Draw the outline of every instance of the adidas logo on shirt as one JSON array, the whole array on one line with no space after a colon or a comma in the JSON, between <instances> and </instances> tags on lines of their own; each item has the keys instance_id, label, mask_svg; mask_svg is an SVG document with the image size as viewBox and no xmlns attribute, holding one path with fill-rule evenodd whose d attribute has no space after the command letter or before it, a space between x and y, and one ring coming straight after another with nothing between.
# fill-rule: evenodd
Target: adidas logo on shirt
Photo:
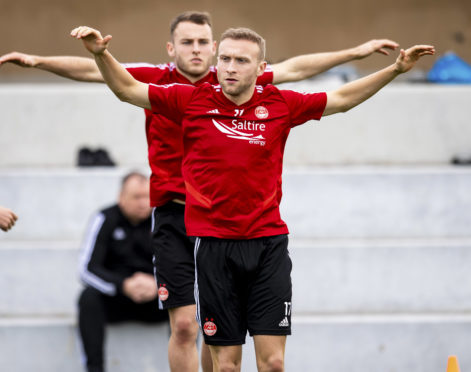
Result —
<instances>
[{"instance_id":1,"label":"adidas logo on shirt","mask_svg":"<svg viewBox=\"0 0 471 372\"><path fill-rule=\"evenodd\" d=\"M207 113L214 114L219 114L221 113L217 110L219 109L215 109L213 110L207 111Z\"/></svg>"},{"instance_id":2,"label":"adidas logo on shirt","mask_svg":"<svg viewBox=\"0 0 471 372\"><path fill-rule=\"evenodd\" d=\"M289 327L289 322L286 316L279 324L279 327Z\"/></svg>"}]
</instances>

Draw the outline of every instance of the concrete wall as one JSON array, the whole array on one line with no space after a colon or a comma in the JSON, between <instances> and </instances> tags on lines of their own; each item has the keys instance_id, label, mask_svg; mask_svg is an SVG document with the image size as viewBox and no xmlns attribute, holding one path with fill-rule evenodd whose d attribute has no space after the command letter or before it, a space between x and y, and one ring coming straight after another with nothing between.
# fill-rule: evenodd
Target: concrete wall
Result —
<instances>
[{"instance_id":1,"label":"concrete wall","mask_svg":"<svg viewBox=\"0 0 471 372\"><path fill-rule=\"evenodd\" d=\"M453 156L471 157L471 127L468 122L471 112L469 101L471 86L448 86L393 84L360 106L344 114L338 114L294 128L289 137L285 154L285 165L290 166L306 165L411 164L447 164ZM147 159L143 111L133 106L120 102L104 85L76 83L64 85L21 85L8 84L0 86L0 146L4 154L0 159L0 167L49 166L71 166L75 164L78 150L81 146L104 147L109 150L111 156L121 166L146 165ZM335 89L341 83L337 80L321 79L294 84L286 84L281 87L310 92Z\"/></svg>"}]
</instances>

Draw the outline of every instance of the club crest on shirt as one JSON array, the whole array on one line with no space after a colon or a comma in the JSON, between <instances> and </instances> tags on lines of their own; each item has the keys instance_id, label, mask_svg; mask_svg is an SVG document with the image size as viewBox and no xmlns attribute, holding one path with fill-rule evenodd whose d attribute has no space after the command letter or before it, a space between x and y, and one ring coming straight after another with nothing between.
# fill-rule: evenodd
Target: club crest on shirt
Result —
<instances>
[{"instance_id":1,"label":"club crest on shirt","mask_svg":"<svg viewBox=\"0 0 471 372\"><path fill-rule=\"evenodd\" d=\"M259 106L255 108L255 116L259 119L266 119L269 115L269 113L267 109L263 106Z\"/></svg>"},{"instance_id":2,"label":"club crest on shirt","mask_svg":"<svg viewBox=\"0 0 471 372\"><path fill-rule=\"evenodd\" d=\"M124 240L126 238L126 234L123 228L119 227L118 227L113 231L113 235L112 235L115 240Z\"/></svg>"},{"instance_id":3,"label":"club crest on shirt","mask_svg":"<svg viewBox=\"0 0 471 372\"><path fill-rule=\"evenodd\" d=\"M164 284L160 286L158 290L159 299L162 301L166 301L168 299L169 293L166 287L165 288L165 284Z\"/></svg>"},{"instance_id":4,"label":"club crest on shirt","mask_svg":"<svg viewBox=\"0 0 471 372\"><path fill-rule=\"evenodd\" d=\"M208 320L208 318L206 318L206 322L205 322L203 327L204 333L208 336L213 336L217 331L217 327L215 323L213 321L214 319Z\"/></svg>"}]
</instances>

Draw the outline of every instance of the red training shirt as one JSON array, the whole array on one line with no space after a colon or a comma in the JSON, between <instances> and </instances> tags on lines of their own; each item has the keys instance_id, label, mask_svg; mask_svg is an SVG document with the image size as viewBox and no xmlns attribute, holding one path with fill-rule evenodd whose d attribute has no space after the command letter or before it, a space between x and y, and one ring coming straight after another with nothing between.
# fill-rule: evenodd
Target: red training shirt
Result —
<instances>
[{"instance_id":1,"label":"red training shirt","mask_svg":"<svg viewBox=\"0 0 471 372\"><path fill-rule=\"evenodd\" d=\"M185 200L185 189L181 169L183 152L181 127L161 115L145 109L146 121L146 134L148 146L148 161L151 169L150 190L150 202L152 207L161 206L174 199ZM144 63L122 64L134 78L142 82L161 85L175 83L188 84L198 86L204 83L218 84L216 67L211 66L209 73L204 77L193 84L188 79L178 72L174 63L154 65ZM269 65L267 70L256 82L262 86L273 82L273 73Z\"/></svg>"},{"instance_id":2,"label":"red training shirt","mask_svg":"<svg viewBox=\"0 0 471 372\"><path fill-rule=\"evenodd\" d=\"M303 94L287 90L280 90L271 85L265 87L257 86L251 99L240 107L225 97L219 85L204 84L197 87L178 84L164 86L149 85L149 97L153 110L180 124L183 131L183 172L187 193L185 216L186 229L189 236L207 236L231 239L248 239L289 233L287 227L280 217L279 206L282 194L281 181L284 148L290 129L311 119L320 120L328 98L325 93Z\"/></svg>"}]
</instances>

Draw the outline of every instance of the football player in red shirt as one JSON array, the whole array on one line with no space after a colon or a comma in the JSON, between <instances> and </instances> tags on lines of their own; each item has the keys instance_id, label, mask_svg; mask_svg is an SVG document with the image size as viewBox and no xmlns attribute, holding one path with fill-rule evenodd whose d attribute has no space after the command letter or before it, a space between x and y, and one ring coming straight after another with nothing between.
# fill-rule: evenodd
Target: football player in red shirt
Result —
<instances>
[{"instance_id":1,"label":"football player in red shirt","mask_svg":"<svg viewBox=\"0 0 471 372\"><path fill-rule=\"evenodd\" d=\"M302 94L289 91L281 91L270 85L265 88L256 85L257 77L263 75L266 66L264 40L250 29L230 29L223 34L219 48L217 68L220 86L203 85L199 87L178 84L163 86L148 85L135 80L112 56L106 48L112 36L102 37L98 31L82 26L72 31L71 36L83 40L85 46L94 56L106 83L121 100L164 114L182 126L184 143L183 175L187 187L186 224L188 234L196 237L195 250L197 314L206 342L210 347L215 371L240 371L241 345L245 340L247 330L254 336L258 371L283 371L286 336L290 333L291 298L290 261L287 252L286 226L279 216L279 204L281 195L281 172L283 148L290 128L309 120L351 109L369 98L399 75L410 70L422 56L434 54L434 47L426 45L417 45L401 52L395 63L379 71L327 93Z\"/></svg>"},{"instance_id":2,"label":"football player in red shirt","mask_svg":"<svg viewBox=\"0 0 471 372\"><path fill-rule=\"evenodd\" d=\"M154 247L156 259L155 263L162 307L169 309L171 327L172 331L169 343L169 361L172 372L196 372L198 368L196 345L197 325L195 321L193 242L187 237L183 220L186 195L181 169L183 153L181 138L181 128L164 116L146 109L146 133L148 144L149 163L152 172L150 193L151 205L155 208L153 214L156 222L153 234ZM205 83L217 84L216 69L210 64L217 48L212 36L210 16L206 13L196 12L185 12L176 17L172 22L170 28L171 41L167 42L167 52L174 62L161 65L153 65L142 63L124 64L132 76L141 82L159 84L182 83L199 86ZM383 39L369 41L356 47L335 52L302 55L268 67L256 82L262 85L300 80L313 76L339 64L366 57L375 52L387 55L389 50L394 49L399 45L391 40ZM13 52L0 57L0 65L8 62L17 64L21 66L38 68L75 80L91 82L104 82L94 60L90 58L60 56L46 57ZM212 371L210 358L205 358L205 349L203 349L202 363L204 372Z\"/></svg>"}]
</instances>

